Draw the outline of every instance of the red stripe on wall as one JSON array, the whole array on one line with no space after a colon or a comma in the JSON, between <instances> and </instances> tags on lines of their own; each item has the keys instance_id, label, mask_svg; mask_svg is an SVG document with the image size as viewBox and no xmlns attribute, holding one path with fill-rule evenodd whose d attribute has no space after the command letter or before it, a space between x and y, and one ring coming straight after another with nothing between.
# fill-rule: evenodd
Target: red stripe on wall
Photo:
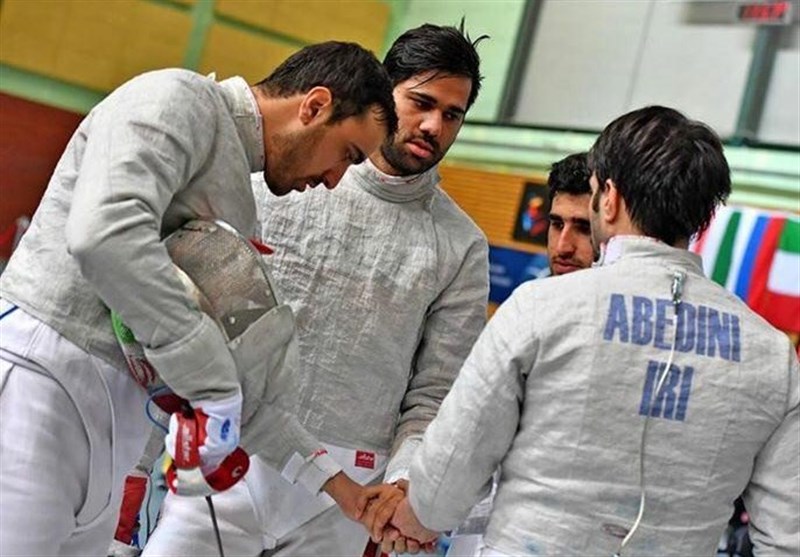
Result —
<instances>
[{"instance_id":1,"label":"red stripe on wall","mask_svg":"<svg viewBox=\"0 0 800 557\"><path fill-rule=\"evenodd\" d=\"M22 215L31 216L35 210L58 160L71 136L82 119L83 115L29 101L0 92L0 230L4 230L13 223L16 218Z\"/></svg>"}]
</instances>

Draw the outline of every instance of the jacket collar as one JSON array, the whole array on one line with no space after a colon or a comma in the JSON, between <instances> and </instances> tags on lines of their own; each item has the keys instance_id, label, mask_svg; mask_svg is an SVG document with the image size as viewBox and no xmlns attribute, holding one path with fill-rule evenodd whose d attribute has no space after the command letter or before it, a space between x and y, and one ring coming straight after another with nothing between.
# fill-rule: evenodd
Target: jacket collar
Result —
<instances>
[{"instance_id":1,"label":"jacket collar","mask_svg":"<svg viewBox=\"0 0 800 557\"><path fill-rule=\"evenodd\" d=\"M262 118L254 94L245 80L239 76L226 79L219 83L232 114L238 133L246 152L251 172L259 172L264 170L265 162L263 126Z\"/></svg>"},{"instance_id":2,"label":"jacket collar","mask_svg":"<svg viewBox=\"0 0 800 557\"><path fill-rule=\"evenodd\" d=\"M375 167L369 159L362 164L350 167L348 171L353 180L363 189L369 193L383 200L395 203L403 203L419 199L431 194L440 180L437 165L423 173L409 176L392 176L384 173Z\"/></svg>"},{"instance_id":3,"label":"jacket collar","mask_svg":"<svg viewBox=\"0 0 800 557\"><path fill-rule=\"evenodd\" d=\"M613 236L602 249L600 258L593 266L604 266L613 264L617 261L635 258L646 258L657 259L668 266L686 269L699 274L703 275L702 260L700 256L685 249L673 247L651 237L630 235L630 236Z\"/></svg>"}]
</instances>

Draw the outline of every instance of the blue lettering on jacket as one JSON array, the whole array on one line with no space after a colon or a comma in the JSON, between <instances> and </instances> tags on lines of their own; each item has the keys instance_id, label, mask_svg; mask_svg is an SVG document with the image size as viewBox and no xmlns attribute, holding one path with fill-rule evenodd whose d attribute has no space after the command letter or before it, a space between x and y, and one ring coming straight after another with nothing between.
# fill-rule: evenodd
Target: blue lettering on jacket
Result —
<instances>
[{"instance_id":1,"label":"blue lettering on jacket","mask_svg":"<svg viewBox=\"0 0 800 557\"><path fill-rule=\"evenodd\" d=\"M731 360L738 362L741 361L740 348L739 337L740 339L740 334L739 317L735 315L731 315L731 335L732 339L731 348Z\"/></svg>"},{"instance_id":2,"label":"blue lettering on jacket","mask_svg":"<svg viewBox=\"0 0 800 557\"><path fill-rule=\"evenodd\" d=\"M665 340L667 329L668 327L671 332L673 321L666 315L673 310L670 309L673 304L669 300L659 299L656 302L656 314L655 331L654 346L658 348L669 350L671 347L670 341Z\"/></svg>"},{"instance_id":3,"label":"blue lettering on jacket","mask_svg":"<svg viewBox=\"0 0 800 557\"><path fill-rule=\"evenodd\" d=\"M619 294L612 294L609 307L609 311L604 332L604 339L607 341L613 341L615 332L619 332L619 341L625 343L629 343L629 333L627 313L623 295Z\"/></svg>"},{"instance_id":4,"label":"blue lettering on jacket","mask_svg":"<svg viewBox=\"0 0 800 557\"><path fill-rule=\"evenodd\" d=\"M738 315L701 305L693 305L685 301L675 307L670 299L652 299L640 296L632 296L627 300L624 294L612 293L610 297L607 316L603 332L603 339L610 342L629 343L641 346L651 345L659 350L670 350L674 339L676 352L690 353L737 362L741 361L741 321Z\"/></svg>"},{"instance_id":5,"label":"blue lettering on jacket","mask_svg":"<svg viewBox=\"0 0 800 557\"><path fill-rule=\"evenodd\" d=\"M653 335L653 305L650 299L637 296L633 296L633 324L631 334L631 342L640 345L647 345L652 341Z\"/></svg>"},{"instance_id":6,"label":"blue lettering on jacket","mask_svg":"<svg viewBox=\"0 0 800 557\"><path fill-rule=\"evenodd\" d=\"M684 421L688 405L694 371L693 367L686 366L683 371L680 384L681 387L678 399L678 403L675 415L675 420Z\"/></svg>"},{"instance_id":7,"label":"blue lettering on jacket","mask_svg":"<svg viewBox=\"0 0 800 557\"><path fill-rule=\"evenodd\" d=\"M650 360L648 364L639 411L639 415L647 415L649 411L651 417L680 421L684 421L687 413L694 370L691 366L687 366L683 369L675 365L671 365L668 374L663 383L657 397L655 391L666 367L666 363Z\"/></svg>"},{"instance_id":8,"label":"blue lettering on jacket","mask_svg":"<svg viewBox=\"0 0 800 557\"><path fill-rule=\"evenodd\" d=\"M694 349L696 333L696 329L697 311L693 305L686 303L681 303L678 308L677 314L677 324L676 351L681 352L690 352Z\"/></svg>"},{"instance_id":9,"label":"blue lettering on jacket","mask_svg":"<svg viewBox=\"0 0 800 557\"><path fill-rule=\"evenodd\" d=\"M725 313L721 313L709 308L708 315L708 339L707 356L714 356L716 346L719 351L720 357L727 360L739 361L738 331L738 317ZM735 319L735 326L732 324Z\"/></svg>"},{"instance_id":10,"label":"blue lettering on jacket","mask_svg":"<svg viewBox=\"0 0 800 557\"><path fill-rule=\"evenodd\" d=\"M696 333L697 333L695 345L696 345L696 353L700 355L705 355L706 345L706 318L707 308L704 306L698 306L697 317L697 322Z\"/></svg>"}]
</instances>

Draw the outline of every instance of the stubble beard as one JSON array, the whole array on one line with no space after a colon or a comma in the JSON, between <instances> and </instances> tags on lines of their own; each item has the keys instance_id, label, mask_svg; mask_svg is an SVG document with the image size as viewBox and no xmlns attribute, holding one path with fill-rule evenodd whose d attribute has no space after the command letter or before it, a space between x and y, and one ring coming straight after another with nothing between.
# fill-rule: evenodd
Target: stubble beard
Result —
<instances>
[{"instance_id":1,"label":"stubble beard","mask_svg":"<svg viewBox=\"0 0 800 557\"><path fill-rule=\"evenodd\" d=\"M382 156L387 163L402 176L409 176L423 173L438 164L443 157L438 151L434 151L432 160L430 162L420 161L416 159L404 149L405 143L408 138L398 139L394 137L386 141L380 148Z\"/></svg>"},{"instance_id":2,"label":"stubble beard","mask_svg":"<svg viewBox=\"0 0 800 557\"><path fill-rule=\"evenodd\" d=\"M303 161L308 159L313 153L320 141L322 130L283 132L272 137L271 156L266 162L263 174L266 182L270 190L274 195L283 196L295 190L299 179L306 178L300 170Z\"/></svg>"}]
</instances>

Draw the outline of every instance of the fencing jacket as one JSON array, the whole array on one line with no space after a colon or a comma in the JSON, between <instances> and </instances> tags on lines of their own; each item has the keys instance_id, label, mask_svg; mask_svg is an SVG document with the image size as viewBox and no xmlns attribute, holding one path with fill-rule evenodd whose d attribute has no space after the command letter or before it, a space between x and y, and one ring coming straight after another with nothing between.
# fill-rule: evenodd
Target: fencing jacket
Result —
<instances>
[{"instance_id":1,"label":"fencing jacket","mask_svg":"<svg viewBox=\"0 0 800 557\"><path fill-rule=\"evenodd\" d=\"M266 262L296 315L300 356L298 417L308 430L324 442L353 449L363 448L386 454L395 443L389 474L402 471L428 423L432 419L485 322L488 293L488 245L481 231L438 185L439 177L435 168L414 177L391 177L379 171L369 161L350 168L335 191L316 190L279 197L268 195L262 180L254 183L264 239L276 252Z\"/></svg>"},{"instance_id":2,"label":"fencing jacket","mask_svg":"<svg viewBox=\"0 0 800 557\"><path fill-rule=\"evenodd\" d=\"M423 525L438 531L459 525L481 494L497 465L502 464L501 478L485 539L488 546L508 555L612 555L636 517L639 504L639 452L647 411L651 415L645 449L645 486L647 502L642 523L624 553L639 555L713 555L736 497L744 492L755 548L769 554L796 555L800 552L800 435L798 361L788 338L746 307L741 300L704 276L698 256L642 237L614 237L599 267L521 285L496 313L477 342L435 420L429 426L410 470L410 502ZM675 271L687 274L676 318L670 290ZM668 357L677 325L674 360L659 397L654 387Z\"/></svg>"},{"instance_id":3,"label":"fencing jacket","mask_svg":"<svg viewBox=\"0 0 800 557\"><path fill-rule=\"evenodd\" d=\"M247 237L255 231L256 213L249 174L264 169L264 149L261 116L250 88L240 76L220 82L185 70L171 69L146 73L125 83L97 105L81 123L60 159L31 224L0 279L0 296L47 324L82 349L105 360L121 370L128 369L112 330L109 307L119 314L145 348L146 356L173 391L187 400L223 399L239 391L240 381L233 358L217 325L191 302L173 267L161 239L190 219L223 219ZM252 452L264 450L271 464L281 469L296 452L308 457L321 446L280 403L283 393L290 393L292 318L288 307L278 307L268 319L280 330L268 338L269 362L274 373L252 430L243 430L243 445ZM305 473L307 487L315 492L333 469L333 462L317 461L295 472L293 480ZM250 401L245 391L245 411Z\"/></svg>"}]
</instances>

